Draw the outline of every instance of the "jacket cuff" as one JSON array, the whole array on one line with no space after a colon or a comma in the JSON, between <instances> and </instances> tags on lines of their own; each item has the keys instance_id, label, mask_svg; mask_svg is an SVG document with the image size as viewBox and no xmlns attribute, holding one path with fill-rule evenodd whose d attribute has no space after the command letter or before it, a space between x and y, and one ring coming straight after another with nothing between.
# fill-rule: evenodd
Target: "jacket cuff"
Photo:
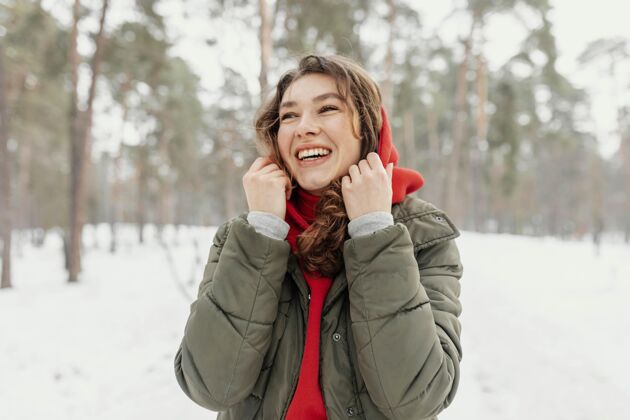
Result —
<instances>
[{"instance_id":1,"label":"jacket cuff","mask_svg":"<svg viewBox=\"0 0 630 420\"><path fill-rule=\"evenodd\" d=\"M248 223L254 227L257 232L266 236L279 240L284 240L287 236L290 228L289 224L276 215L267 212L255 211L248 212L247 219Z\"/></svg>"},{"instance_id":2,"label":"jacket cuff","mask_svg":"<svg viewBox=\"0 0 630 420\"><path fill-rule=\"evenodd\" d=\"M352 238L369 235L381 229L394 225L393 215L389 212L378 211L374 212L368 213L350 221L348 225L348 232L350 237Z\"/></svg>"}]
</instances>

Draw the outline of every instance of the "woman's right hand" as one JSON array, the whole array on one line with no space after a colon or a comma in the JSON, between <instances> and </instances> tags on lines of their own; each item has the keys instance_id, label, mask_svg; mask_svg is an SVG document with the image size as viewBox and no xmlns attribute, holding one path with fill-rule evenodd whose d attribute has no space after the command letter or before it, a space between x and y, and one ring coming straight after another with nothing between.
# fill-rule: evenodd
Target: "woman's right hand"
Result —
<instances>
[{"instance_id":1,"label":"woman's right hand","mask_svg":"<svg viewBox=\"0 0 630 420\"><path fill-rule=\"evenodd\" d=\"M292 189L290 180L283 170L282 170L267 156L257 158L250 167L243 177L243 185L246 195L249 208L249 211L258 211L271 213L276 215L284 220L286 211L286 202L290 197Z\"/></svg>"}]
</instances>

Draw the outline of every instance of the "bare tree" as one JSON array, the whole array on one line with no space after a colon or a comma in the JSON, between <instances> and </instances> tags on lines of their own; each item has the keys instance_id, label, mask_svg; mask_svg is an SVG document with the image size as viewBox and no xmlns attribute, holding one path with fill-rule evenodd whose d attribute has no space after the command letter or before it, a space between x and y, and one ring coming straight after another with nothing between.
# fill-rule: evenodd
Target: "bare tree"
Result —
<instances>
[{"instance_id":1,"label":"bare tree","mask_svg":"<svg viewBox=\"0 0 630 420\"><path fill-rule=\"evenodd\" d=\"M457 222L461 222L461 216L462 210L458 200L458 193L462 191L457 187L460 179L460 161L466 138L467 97L468 89L467 72L468 72L472 46L472 39L476 23L473 19L468 37L462 41L464 48L464 55L461 62L458 67L456 84L454 120L452 124L451 147L451 151L446 164L446 171L444 175L443 207Z\"/></svg>"},{"instance_id":2,"label":"bare tree","mask_svg":"<svg viewBox=\"0 0 630 420\"><path fill-rule=\"evenodd\" d=\"M259 34L261 51L261 64L259 77L260 89L260 93L261 105L264 101L268 87L268 74L269 62L273 48L271 34L271 25L267 8L267 4L266 0L259 0L259 11L261 22ZM275 13L274 15L274 21L275 19Z\"/></svg>"},{"instance_id":3,"label":"bare tree","mask_svg":"<svg viewBox=\"0 0 630 420\"><path fill-rule=\"evenodd\" d=\"M2 261L2 270L1 275L0 288L8 288L12 286L11 281L11 234L12 226L11 183L10 152L8 146L9 129L8 126L9 121L6 96L4 54L4 44L0 39L0 197L5 202L0 204L0 238L3 244Z\"/></svg>"},{"instance_id":4,"label":"bare tree","mask_svg":"<svg viewBox=\"0 0 630 420\"><path fill-rule=\"evenodd\" d=\"M384 67L385 71L384 79L381 84L381 88L383 96L383 102L387 111L391 113L395 110L392 109L393 103L393 94L392 81L394 65L393 48L393 44L395 36L395 29L396 5L394 4L394 0L387 0L388 12L387 17L387 21L389 32L386 50L385 63Z\"/></svg>"},{"instance_id":5,"label":"bare tree","mask_svg":"<svg viewBox=\"0 0 630 420\"><path fill-rule=\"evenodd\" d=\"M622 167L621 173L623 177L622 188L624 192L622 208L626 215L630 214L630 139L625 132L626 128L623 123L625 110L619 99L619 92L622 92L617 83L618 69L623 63L630 61L630 41L620 37L618 38L605 38L592 41L585 49L578 58L581 64L591 65L598 61L604 60L608 65L608 74L613 85L612 93L613 103L617 112L617 123L616 130L620 140L618 153ZM627 216L623 222L624 237L626 243L630 243L630 220Z\"/></svg>"},{"instance_id":6,"label":"bare tree","mask_svg":"<svg viewBox=\"0 0 630 420\"><path fill-rule=\"evenodd\" d=\"M79 55L77 49L78 28L81 4L80 0L75 0L74 4L69 56L71 69L71 78L72 86L70 116L71 132L70 136L71 148L70 231L67 260L69 277L68 282L77 282L79 273L81 269L81 242L84 219L86 173L91 149L91 133L93 106L96 90L96 83L99 74L104 40L104 27L109 4L109 0L103 0L98 33L96 37L96 46L91 65L91 81L88 94L86 109L83 113L79 111L78 96L78 77Z\"/></svg>"}]
</instances>

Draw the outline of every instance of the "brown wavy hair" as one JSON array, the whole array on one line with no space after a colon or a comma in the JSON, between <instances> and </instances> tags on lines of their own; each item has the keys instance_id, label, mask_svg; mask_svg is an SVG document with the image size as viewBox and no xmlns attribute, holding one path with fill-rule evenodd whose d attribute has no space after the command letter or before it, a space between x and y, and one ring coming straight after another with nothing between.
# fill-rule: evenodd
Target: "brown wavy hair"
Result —
<instances>
[{"instance_id":1,"label":"brown wavy hair","mask_svg":"<svg viewBox=\"0 0 630 420\"><path fill-rule=\"evenodd\" d=\"M280 124L279 115L279 106L285 92L292 83L302 76L314 73L328 75L335 79L338 92L352 111L352 127L354 135L361 139L361 147L360 160L365 159L368 153L377 151L380 130L382 123L380 111L382 97L378 86L362 67L350 59L339 55L326 56L308 55L300 60L297 68L288 71L282 75L276 87L275 94L259 108L255 122L258 143L278 166L285 171L295 188L295 179L282 160L277 140L277 136ZM298 254L306 269L332 278L342 269L343 259L342 253L344 241L348 238L347 227L349 221L343 199L340 178L334 180L322 193L316 208L316 219L297 239Z\"/></svg>"}]
</instances>

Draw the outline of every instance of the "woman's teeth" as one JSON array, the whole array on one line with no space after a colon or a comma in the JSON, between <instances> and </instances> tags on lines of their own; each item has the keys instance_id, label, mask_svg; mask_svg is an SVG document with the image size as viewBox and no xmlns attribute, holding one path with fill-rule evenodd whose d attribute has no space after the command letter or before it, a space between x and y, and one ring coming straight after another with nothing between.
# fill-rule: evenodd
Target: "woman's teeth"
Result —
<instances>
[{"instance_id":1,"label":"woman's teeth","mask_svg":"<svg viewBox=\"0 0 630 420\"><path fill-rule=\"evenodd\" d=\"M321 148L317 148L315 149L311 149L303 150L298 153L298 159L303 160L314 160L318 158L319 157L328 155L331 151Z\"/></svg>"}]
</instances>

